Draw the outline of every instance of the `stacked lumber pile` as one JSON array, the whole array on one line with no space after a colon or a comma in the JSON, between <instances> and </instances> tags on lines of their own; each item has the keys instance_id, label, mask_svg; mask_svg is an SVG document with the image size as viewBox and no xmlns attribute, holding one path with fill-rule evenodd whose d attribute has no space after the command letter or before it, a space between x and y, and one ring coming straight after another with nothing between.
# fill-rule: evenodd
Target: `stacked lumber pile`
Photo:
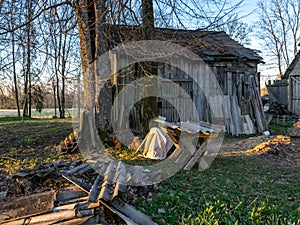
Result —
<instances>
[{"instance_id":1,"label":"stacked lumber pile","mask_svg":"<svg viewBox=\"0 0 300 225\"><path fill-rule=\"evenodd\" d=\"M232 74L228 72L230 75L231 79L228 78L228 88L226 85L228 95L224 95L226 126L227 133L234 135L245 134L253 134L258 132L262 133L263 131L267 130L267 122L265 117L262 103L261 99L259 95L257 79L253 76L249 76L247 80L245 75L241 74L234 79L239 79L237 83L233 82ZM245 91L247 95L243 94ZM234 92L231 90L235 90ZM247 114L244 113L247 112Z\"/></svg>"},{"instance_id":2,"label":"stacked lumber pile","mask_svg":"<svg viewBox=\"0 0 300 225\"><path fill-rule=\"evenodd\" d=\"M226 129L222 126L217 125L213 125L203 122L198 123L188 122L182 122L179 124L156 120L156 122L159 122L163 124L162 129L171 139L173 143L176 148L172 154L168 158L168 160L173 161L177 165L186 170L191 170L194 166L200 159L207 150L207 146L211 139L218 136L218 133L223 131Z\"/></svg>"}]
</instances>

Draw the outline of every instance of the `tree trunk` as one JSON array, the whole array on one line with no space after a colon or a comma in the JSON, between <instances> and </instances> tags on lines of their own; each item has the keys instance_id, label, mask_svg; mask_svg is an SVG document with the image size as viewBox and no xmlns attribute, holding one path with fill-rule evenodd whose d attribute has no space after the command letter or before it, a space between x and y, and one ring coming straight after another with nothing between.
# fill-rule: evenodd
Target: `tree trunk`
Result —
<instances>
[{"instance_id":1,"label":"tree trunk","mask_svg":"<svg viewBox=\"0 0 300 225\"><path fill-rule=\"evenodd\" d=\"M145 40L149 40L153 39L154 33L154 17L153 4L152 0L142 0L142 31L143 39ZM149 130L150 129L149 124L151 120L152 119L158 116L158 108L157 97L148 97L142 100L141 109L141 116L143 128L143 133L146 134ZM144 73L144 76L150 76L157 75L157 68L154 63L149 62L145 62L140 64L142 65ZM153 88L157 90L157 85L154 86L156 87L151 87L153 90ZM145 92L148 87L145 87Z\"/></svg>"},{"instance_id":2,"label":"tree trunk","mask_svg":"<svg viewBox=\"0 0 300 225\"><path fill-rule=\"evenodd\" d=\"M55 73L56 77L56 95L59 112L60 116L61 119L61 112L62 114L61 105L60 95L59 88L59 80L58 71L55 72L56 74Z\"/></svg>"},{"instance_id":3,"label":"tree trunk","mask_svg":"<svg viewBox=\"0 0 300 225\"><path fill-rule=\"evenodd\" d=\"M65 34L63 42L61 46L62 47L60 56L61 60L61 76L62 80L61 97L61 113L60 118L65 118L65 87L66 69L66 56L68 55L67 50L67 37ZM63 35L62 33L59 35Z\"/></svg>"},{"instance_id":4,"label":"tree trunk","mask_svg":"<svg viewBox=\"0 0 300 225\"><path fill-rule=\"evenodd\" d=\"M153 4L152 0L142 0L142 27L143 39L153 39L154 31L154 15Z\"/></svg>"},{"instance_id":5,"label":"tree trunk","mask_svg":"<svg viewBox=\"0 0 300 225\"><path fill-rule=\"evenodd\" d=\"M13 74L15 94L15 98L17 109L18 117L20 117L20 109L18 93L18 89L17 78L16 69L15 52L15 45L14 32L12 32L12 52L13 68Z\"/></svg>"},{"instance_id":6,"label":"tree trunk","mask_svg":"<svg viewBox=\"0 0 300 225\"><path fill-rule=\"evenodd\" d=\"M79 4L76 8L76 12L78 17L78 23L82 64L82 71L85 93L84 100L84 111L89 111L95 116L99 117L99 122L94 121L100 130L105 130L110 126L108 120L110 117L110 110L112 102L111 99L111 88L108 88L104 96L99 96L98 90L95 84L101 82L105 83L107 81L101 80L101 74L97 74L98 66L95 60L96 58L108 50L108 44L105 34L105 26L106 0L79 0Z\"/></svg>"},{"instance_id":7,"label":"tree trunk","mask_svg":"<svg viewBox=\"0 0 300 225\"><path fill-rule=\"evenodd\" d=\"M24 119L24 117L28 116L28 104L27 106L28 102L27 100L28 94L28 79L27 74L26 70L27 72L27 67L26 62L27 62L26 53L26 48L27 47L23 46L23 64L26 65L24 68L24 90L23 105L22 110L23 108L22 115L22 122Z\"/></svg>"},{"instance_id":8,"label":"tree trunk","mask_svg":"<svg viewBox=\"0 0 300 225\"><path fill-rule=\"evenodd\" d=\"M82 64L82 70L85 94L84 99L84 111L89 111L99 116L99 130L108 130L111 126L109 121L112 102L112 89L109 81L105 80L101 80L101 74L97 74L98 66L95 62L96 58L106 52L109 48L109 41L107 37L107 30L105 18L107 10L106 9L106 0L80 0L76 8L76 13L78 17L78 24L80 41L80 45ZM153 39L154 32L154 21L153 4L152 0L142 0L142 10L143 20L142 27L144 39ZM144 100L142 115L145 120L145 130L148 130L148 121L157 115L157 98L150 97ZM145 64L144 67L146 76L157 74L155 66L151 63ZM97 85L102 82L106 85L102 89L100 95Z\"/></svg>"},{"instance_id":9,"label":"tree trunk","mask_svg":"<svg viewBox=\"0 0 300 225\"><path fill-rule=\"evenodd\" d=\"M31 117L31 112L32 96L32 92L31 75L31 43L32 39L31 34L31 23L28 24L27 37L27 65L28 89L28 117ZM28 3L28 21L31 21L32 19L32 9L31 0L29 0Z\"/></svg>"},{"instance_id":10,"label":"tree trunk","mask_svg":"<svg viewBox=\"0 0 300 225\"><path fill-rule=\"evenodd\" d=\"M26 26L26 31L27 41L26 45L27 49L26 60L26 67L25 78L24 87L25 101L23 109L23 117L26 116L31 117L31 26L30 22L28 22L28 23ZM32 21L31 20L32 18L31 5L31 0L30 0L26 2L27 14L27 21Z\"/></svg>"},{"instance_id":11,"label":"tree trunk","mask_svg":"<svg viewBox=\"0 0 300 225\"><path fill-rule=\"evenodd\" d=\"M56 88L54 78L54 76L52 82L53 93L54 107L54 117L57 118L57 110L56 95Z\"/></svg>"},{"instance_id":12,"label":"tree trunk","mask_svg":"<svg viewBox=\"0 0 300 225\"><path fill-rule=\"evenodd\" d=\"M62 82L61 97L61 113L60 118L65 118L65 78L66 77L62 76Z\"/></svg>"}]
</instances>

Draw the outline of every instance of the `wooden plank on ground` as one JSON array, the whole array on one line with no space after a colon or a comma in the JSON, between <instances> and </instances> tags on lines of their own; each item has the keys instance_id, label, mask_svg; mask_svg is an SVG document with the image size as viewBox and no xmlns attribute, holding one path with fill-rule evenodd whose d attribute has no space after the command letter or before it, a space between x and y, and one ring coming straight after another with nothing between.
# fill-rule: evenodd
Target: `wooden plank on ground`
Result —
<instances>
[{"instance_id":1,"label":"wooden plank on ground","mask_svg":"<svg viewBox=\"0 0 300 225\"><path fill-rule=\"evenodd\" d=\"M184 169L187 170L191 170L196 163L198 161L205 151L207 146L207 144L209 140L206 141L206 142L201 145L201 146L195 154L189 161L185 166Z\"/></svg>"},{"instance_id":2,"label":"wooden plank on ground","mask_svg":"<svg viewBox=\"0 0 300 225\"><path fill-rule=\"evenodd\" d=\"M36 215L34 216L26 216L26 218L30 218L30 225L36 224L37 225L41 225L52 224L62 221L73 219L77 216L76 215L75 209L69 209L67 210L63 210L55 212L48 213ZM14 221L4 222L1 223L4 225L22 225L25 218L21 219L19 219Z\"/></svg>"},{"instance_id":3,"label":"wooden plank on ground","mask_svg":"<svg viewBox=\"0 0 300 225\"><path fill-rule=\"evenodd\" d=\"M83 191L79 188L76 186L72 186L59 190L56 194L56 202L62 202L73 201L71 200L75 199L87 196L87 193Z\"/></svg>"},{"instance_id":4,"label":"wooden plank on ground","mask_svg":"<svg viewBox=\"0 0 300 225\"><path fill-rule=\"evenodd\" d=\"M18 197L11 199L6 200L8 201L1 202L0 207L0 222L3 222L8 219L14 219L30 215L33 215L49 211L54 207L54 203L56 195L55 191L50 191L46 192L40 193L26 196Z\"/></svg>"},{"instance_id":5,"label":"wooden plank on ground","mask_svg":"<svg viewBox=\"0 0 300 225\"><path fill-rule=\"evenodd\" d=\"M110 206L114 206L113 207L124 215L130 218L134 223L142 225L146 224L149 225L157 225L156 223L152 221L151 217L139 211L134 207L118 199L116 199L109 203Z\"/></svg>"},{"instance_id":6,"label":"wooden plank on ground","mask_svg":"<svg viewBox=\"0 0 300 225\"><path fill-rule=\"evenodd\" d=\"M173 160L176 161L176 160L182 152L183 151L182 148L179 147L178 146L168 158Z\"/></svg>"},{"instance_id":7,"label":"wooden plank on ground","mask_svg":"<svg viewBox=\"0 0 300 225\"><path fill-rule=\"evenodd\" d=\"M181 166L181 165L183 166L187 163L191 156L191 153L187 150L183 150L183 151L176 160L175 163Z\"/></svg>"}]
</instances>

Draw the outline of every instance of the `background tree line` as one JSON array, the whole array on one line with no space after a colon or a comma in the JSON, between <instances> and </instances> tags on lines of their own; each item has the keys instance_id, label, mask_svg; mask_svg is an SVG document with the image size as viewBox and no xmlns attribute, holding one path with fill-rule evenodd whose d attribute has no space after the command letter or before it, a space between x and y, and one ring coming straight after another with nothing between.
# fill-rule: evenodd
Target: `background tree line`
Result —
<instances>
[{"instance_id":1,"label":"background tree line","mask_svg":"<svg viewBox=\"0 0 300 225\"><path fill-rule=\"evenodd\" d=\"M39 111L44 107L49 105L49 92L53 97L53 103L51 107L57 108L61 118L65 118L66 96L66 92L70 92L71 84L77 82L80 72L80 61L77 29L74 29L77 21L72 9L67 2L48 1L44 2L36 0L24 1L6 0L8 1L1 1L0 10L0 47L0 82L2 91L1 96L2 104L1 108L14 106L18 111L18 116L26 116L31 117L32 106ZM10 101L14 95L14 104ZM45 88L46 85L51 87L51 90Z\"/></svg>"}]
</instances>

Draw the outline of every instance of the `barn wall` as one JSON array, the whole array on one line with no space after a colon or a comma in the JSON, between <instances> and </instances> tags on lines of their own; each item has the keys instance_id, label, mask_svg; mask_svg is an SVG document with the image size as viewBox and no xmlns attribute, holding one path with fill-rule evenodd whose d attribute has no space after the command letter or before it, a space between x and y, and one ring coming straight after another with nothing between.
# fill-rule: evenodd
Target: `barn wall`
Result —
<instances>
[{"instance_id":1,"label":"barn wall","mask_svg":"<svg viewBox=\"0 0 300 225\"><path fill-rule=\"evenodd\" d=\"M168 65L164 66L159 65L158 75L164 78L169 79L176 83L189 94L196 106L200 120L210 122L211 120L211 113L221 113L224 109L226 116L226 124L227 132L234 135L243 134L252 134L257 132L261 132L267 129L259 93L259 77L256 68L240 62L232 63L215 63L209 66L216 76L224 95L225 109L217 104L211 111L206 98L217 99L221 96L214 96L215 92L211 80L204 76L198 77L199 81L203 86L205 90L195 83L190 76L186 73ZM134 80L139 73L133 65L122 71L115 74L112 84L114 87L115 94L122 90L124 86ZM161 116L167 117L167 120L175 122L179 121L178 114L172 105L166 100L159 99L159 112ZM139 108L135 106L131 111L131 125L130 129L138 133L142 128ZM182 61L188 73L194 77L199 75L200 68L195 67L188 62ZM175 98L183 95L174 92L174 88L164 92L164 95ZM116 105L115 118L120 119L123 113L123 107ZM178 106L190 115L191 106L186 104ZM126 59L119 58L117 63L124 65L128 64ZM193 121L196 118L188 118L187 120ZM122 101L127 102L126 98ZM165 85L160 83L157 85Z\"/></svg>"},{"instance_id":2,"label":"barn wall","mask_svg":"<svg viewBox=\"0 0 300 225\"><path fill-rule=\"evenodd\" d=\"M283 105L288 105L288 83L286 79L281 79L283 80L275 80L273 84L271 83L270 82L267 86L269 95L269 104L272 105L273 103L277 103Z\"/></svg>"},{"instance_id":3,"label":"barn wall","mask_svg":"<svg viewBox=\"0 0 300 225\"><path fill-rule=\"evenodd\" d=\"M290 76L289 81L289 109L293 114L300 115L300 75L293 75L295 76Z\"/></svg>"}]
</instances>

